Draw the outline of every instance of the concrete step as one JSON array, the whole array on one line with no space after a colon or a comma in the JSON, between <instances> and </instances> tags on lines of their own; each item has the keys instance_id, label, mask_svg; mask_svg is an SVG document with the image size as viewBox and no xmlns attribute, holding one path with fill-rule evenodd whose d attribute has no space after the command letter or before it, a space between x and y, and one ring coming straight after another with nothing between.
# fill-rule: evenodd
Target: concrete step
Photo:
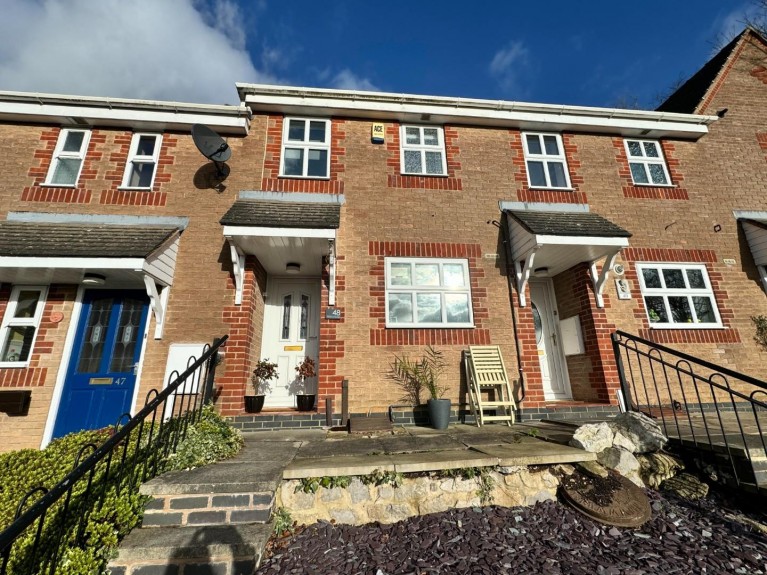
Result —
<instances>
[{"instance_id":1,"label":"concrete step","mask_svg":"<svg viewBox=\"0 0 767 575\"><path fill-rule=\"evenodd\" d=\"M202 494L198 492L187 494L154 495L146 506L142 527L149 528L169 526L206 525L220 525L268 522L274 505L275 497L274 491L251 493L224 493Z\"/></svg>"},{"instance_id":2,"label":"concrete step","mask_svg":"<svg viewBox=\"0 0 767 575\"><path fill-rule=\"evenodd\" d=\"M110 575L252 575L259 566L265 547L272 530L272 524L245 525L170 527L154 529L135 529L121 543L118 556L108 564Z\"/></svg>"}]
</instances>

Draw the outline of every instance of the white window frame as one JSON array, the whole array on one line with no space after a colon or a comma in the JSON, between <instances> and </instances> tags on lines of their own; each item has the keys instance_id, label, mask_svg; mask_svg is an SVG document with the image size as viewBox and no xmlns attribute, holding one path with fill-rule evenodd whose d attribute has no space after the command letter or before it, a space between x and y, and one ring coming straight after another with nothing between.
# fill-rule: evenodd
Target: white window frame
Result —
<instances>
[{"instance_id":1,"label":"white window frame","mask_svg":"<svg viewBox=\"0 0 767 575\"><path fill-rule=\"evenodd\" d=\"M44 185L58 187L69 187L73 188L77 186L83 167L89 144L91 132L89 129L77 129L65 128L60 131L57 143L53 153L52 160L45 180ZM74 183L68 184L54 183L52 180L61 159L79 159L80 163ZM76 152L68 152L63 150L68 134L79 132L84 134L80 150Z\"/></svg>"},{"instance_id":2,"label":"white window frame","mask_svg":"<svg viewBox=\"0 0 767 575\"><path fill-rule=\"evenodd\" d=\"M672 263L655 263L643 262L636 264L636 271L639 281L642 300L649 326L654 329L710 329L723 328L716 298L710 280L706 264ZM695 308L690 298L694 296L708 296L713 303L712 308L716 321L712 323L673 323L671 310L667 300L668 296L687 296L689 306L694 319L696 318ZM682 289L656 288L646 288L643 272L644 269L658 269L662 285L665 286L665 281L662 270L667 269L675 269L682 270L686 286ZM659 296L664 298L664 304L669 322L665 323L653 322L650 317L649 310L644 298L649 296ZM689 287L686 271L692 269L701 271L706 287L697 289Z\"/></svg>"},{"instance_id":3,"label":"white window frame","mask_svg":"<svg viewBox=\"0 0 767 575\"><path fill-rule=\"evenodd\" d=\"M403 124L400 127L400 163L402 175L412 175L428 177L448 177L446 158L446 153L444 137L444 129L442 126L426 125ZM426 128L436 129L438 136L438 144L434 145L420 144L407 144L406 131L409 127L419 129L420 135L420 141L424 143L423 130ZM405 155L405 151L420 151L422 172L406 172ZM426 172L426 152L439 152L441 156L441 161L442 173L436 174Z\"/></svg>"},{"instance_id":4,"label":"white window frame","mask_svg":"<svg viewBox=\"0 0 767 575\"><path fill-rule=\"evenodd\" d=\"M633 184L637 186L662 187L675 187L671 179L661 144L659 140L645 140L629 138L624 140L624 147L628 162ZM666 179L667 184L657 183L653 183L649 166L650 164L657 165L661 165ZM636 182L631 168L631 164L637 164L642 165L649 182ZM629 147L629 142L635 142L639 143L643 154L642 156L632 156ZM646 155L644 144L655 144L659 156L655 158Z\"/></svg>"},{"instance_id":5,"label":"white window frame","mask_svg":"<svg viewBox=\"0 0 767 575\"><path fill-rule=\"evenodd\" d=\"M143 132L133 134L125 169L121 189L136 190L152 190L158 169L160 152L162 145L162 134ZM134 163L147 164L153 164L154 166L150 185L146 187L140 186L130 186L129 183ZM152 155L137 155L138 145L142 137L155 137L155 143L154 151Z\"/></svg>"},{"instance_id":6,"label":"white window frame","mask_svg":"<svg viewBox=\"0 0 767 575\"><path fill-rule=\"evenodd\" d=\"M563 142L560 134L541 132L523 132L522 136L525 159L525 165L529 188L540 189L565 190L573 190L569 174L569 169L565 153ZM548 168L548 163L558 163L562 164L564 171L566 183L565 187L555 186L551 185L550 176ZM546 185L542 186L533 184L530 177L529 161L542 162L544 165L544 174L546 181ZM545 146L543 140L543 136L555 136L560 154L554 155L545 153ZM527 137L529 136L536 136L539 140L543 154L536 154L529 151Z\"/></svg>"},{"instance_id":7,"label":"white window frame","mask_svg":"<svg viewBox=\"0 0 767 575\"><path fill-rule=\"evenodd\" d=\"M461 328L473 328L473 303L471 289L471 279L469 273L468 260L459 258L422 258L386 257L385 262L385 315L387 328L444 328L448 329ZM391 264L411 264L411 278L415 278L415 264L439 264L440 283L443 277L442 264L462 264L466 286L447 287L443 286L420 286L414 285L410 286L392 285L390 281L392 277L391 270ZM420 323L416 322L406 323L393 323L389 321L389 297L391 293L412 294L412 309L414 321L417 315L416 293L440 293L443 322ZM447 309L443 295L448 293L464 293L468 295L469 308L469 321L461 323L447 323Z\"/></svg>"},{"instance_id":8,"label":"white window frame","mask_svg":"<svg viewBox=\"0 0 767 575\"><path fill-rule=\"evenodd\" d=\"M287 178L321 180L330 180L331 145L332 138L331 131L332 127L330 118L319 118L297 117L284 117L281 151L280 166L280 177ZM327 150L326 176L312 176L308 175L309 150ZM301 175L285 174L285 154L286 148L297 148L303 150L303 163ZM303 141L288 140L289 129L291 120L297 120L306 122ZM325 142L313 142L309 141L310 134L309 125L310 122L321 122L325 124Z\"/></svg>"},{"instance_id":9,"label":"white window frame","mask_svg":"<svg viewBox=\"0 0 767 575\"><path fill-rule=\"evenodd\" d=\"M47 299L48 290L48 286L34 285L14 285L7 305L0 329L0 354L4 350L6 342L10 332L10 328L17 327L34 327L35 331L27 360L14 362L0 361L0 368L22 368L28 366L32 358L41 320ZM34 317L30 318L14 318L18 304L19 295L21 291L38 291L40 294Z\"/></svg>"}]
</instances>

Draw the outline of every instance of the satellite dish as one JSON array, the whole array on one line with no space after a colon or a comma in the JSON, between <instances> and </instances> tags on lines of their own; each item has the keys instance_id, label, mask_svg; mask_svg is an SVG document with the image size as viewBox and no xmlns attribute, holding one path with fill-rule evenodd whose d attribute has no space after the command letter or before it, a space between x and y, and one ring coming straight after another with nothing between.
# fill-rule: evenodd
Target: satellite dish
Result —
<instances>
[{"instance_id":1,"label":"satellite dish","mask_svg":"<svg viewBox=\"0 0 767 575\"><path fill-rule=\"evenodd\" d=\"M229 171L224 169L224 163L231 158L232 151L224 139L219 136L216 132L207 126L202 124L193 124L191 131L193 140L197 148L205 157L214 162L219 177L225 177Z\"/></svg>"}]
</instances>

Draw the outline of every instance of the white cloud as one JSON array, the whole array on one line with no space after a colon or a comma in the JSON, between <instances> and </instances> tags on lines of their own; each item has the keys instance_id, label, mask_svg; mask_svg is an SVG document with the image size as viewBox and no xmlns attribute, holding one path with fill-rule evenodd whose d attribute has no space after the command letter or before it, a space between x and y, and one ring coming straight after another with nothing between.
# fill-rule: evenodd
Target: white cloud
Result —
<instances>
[{"instance_id":1,"label":"white cloud","mask_svg":"<svg viewBox=\"0 0 767 575\"><path fill-rule=\"evenodd\" d=\"M335 75L330 82L330 86L334 88L352 90L375 91L380 91L378 87L372 83L369 79L360 77L350 70L345 68Z\"/></svg>"},{"instance_id":2,"label":"white cloud","mask_svg":"<svg viewBox=\"0 0 767 575\"><path fill-rule=\"evenodd\" d=\"M522 73L527 67L529 60L529 51L521 41L512 41L504 48L496 52L489 65L489 72L498 82L501 87L507 92L515 92L518 94L525 92L520 85L520 78Z\"/></svg>"},{"instance_id":3,"label":"white cloud","mask_svg":"<svg viewBox=\"0 0 767 575\"><path fill-rule=\"evenodd\" d=\"M714 27L718 37L722 44L728 43L731 40L745 28L747 22L753 22L765 17L764 9L760 3L750 2L742 4L737 8L723 15L721 15L715 20Z\"/></svg>"},{"instance_id":4,"label":"white cloud","mask_svg":"<svg viewBox=\"0 0 767 575\"><path fill-rule=\"evenodd\" d=\"M26 91L216 103L232 103L237 101L234 82L275 82L276 78L267 72L257 70L246 48L249 31L243 27L239 9L233 0L27 0L5 0L0 25L0 89Z\"/></svg>"}]
</instances>

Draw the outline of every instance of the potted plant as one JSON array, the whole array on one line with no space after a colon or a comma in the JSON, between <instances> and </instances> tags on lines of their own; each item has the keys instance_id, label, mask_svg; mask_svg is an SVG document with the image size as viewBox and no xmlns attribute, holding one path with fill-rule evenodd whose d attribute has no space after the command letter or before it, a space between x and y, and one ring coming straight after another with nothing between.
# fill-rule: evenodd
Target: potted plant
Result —
<instances>
[{"instance_id":1,"label":"potted plant","mask_svg":"<svg viewBox=\"0 0 767 575\"><path fill-rule=\"evenodd\" d=\"M311 411L314 407L316 398L316 394L311 394L307 393L307 378L312 378L316 376L315 361L309 357L305 357L301 363L295 369L297 374L296 379L296 402L298 411Z\"/></svg>"},{"instance_id":2,"label":"potted plant","mask_svg":"<svg viewBox=\"0 0 767 575\"><path fill-rule=\"evenodd\" d=\"M260 413L263 407L265 398L265 394L271 390L271 386L270 382L278 377L277 368L277 364L270 361L266 358L258 361L251 377L251 384L256 395L251 396L245 395L245 409L247 413Z\"/></svg>"},{"instance_id":3,"label":"potted plant","mask_svg":"<svg viewBox=\"0 0 767 575\"><path fill-rule=\"evenodd\" d=\"M425 390L430 397L427 401L427 409L432 427L442 430L447 428L449 424L451 405L450 400L443 397L448 388L439 384L440 378L445 368L445 362L442 352L428 346L424 355L418 360L412 360L405 356L396 356L392 364L390 375L405 391L405 399L416 406L421 404L421 393Z\"/></svg>"}]
</instances>

